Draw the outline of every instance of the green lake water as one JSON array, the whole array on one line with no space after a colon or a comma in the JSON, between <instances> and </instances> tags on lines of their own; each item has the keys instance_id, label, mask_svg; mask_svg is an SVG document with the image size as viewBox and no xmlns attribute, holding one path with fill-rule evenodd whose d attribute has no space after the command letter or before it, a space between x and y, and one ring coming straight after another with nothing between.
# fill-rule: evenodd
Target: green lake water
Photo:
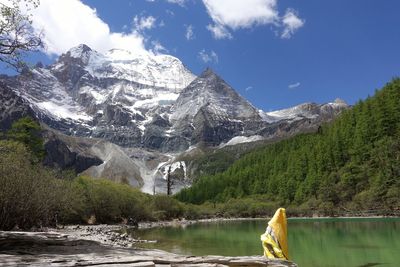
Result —
<instances>
[{"instance_id":1,"label":"green lake water","mask_svg":"<svg viewBox=\"0 0 400 267\"><path fill-rule=\"evenodd\" d=\"M391 267L400 267L400 218L361 218L349 219L288 219L288 231L289 253L291 260L295 262L301 267L370 267L374 266ZM137 231L132 235L148 240L157 240L157 243L142 245L148 248L156 248L179 254L240 256L249 255L262 255L260 236L265 230L267 220L247 220L245 221L232 221L194 224L183 227L171 227L157 228Z\"/></svg>"}]
</instances>

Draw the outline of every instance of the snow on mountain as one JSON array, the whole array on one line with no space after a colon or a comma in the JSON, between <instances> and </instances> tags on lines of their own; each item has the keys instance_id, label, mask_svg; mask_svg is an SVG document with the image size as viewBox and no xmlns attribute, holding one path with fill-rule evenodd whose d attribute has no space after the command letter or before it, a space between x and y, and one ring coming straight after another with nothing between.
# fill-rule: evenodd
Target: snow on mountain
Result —
<instances>
[{"instance_id":1,"label":"snow on mountain","mask_svg":"<svg viewBox=\"0 0 400 267\"><path fill-rule=\"evenodd\" d=\"M314 119L325 113L329 113L336 109L341 109L349 107L342 99L337 99L333 102L329 103L320 105L315 103L306 103L289 108L270 112L266 112L259 110L260 116L267 122L272 123L277 122L283 120L287 120L292 121L299 120L305 118L310 119Z\"/></svg>"},{"instance_id":2,"label":"snow on mountain","mask_svg":"<svg viewBox=\"0 0 400 267\"><path fill-rule=\"evenodd\" d=\"M76 110L75 106L71 106L63 104L58 105L57 103L50 101L46 101L48 102L41 102L37 103L37 107L40 109L45 110L50 114L55 116L59 118L70 119L72 119L78 121L88 121L92 119L92 117L86 114L84 111Z\"/></svg>"},{"instance_id":3,"label":"snow on mountain","mask_svg":"<svg viewBox=\"0 0 400 267\"><path fill-rule=\"evenodd\" d=\"M224 81L214 73L211 69L206 69L201 75L182 91L173 108L173 112L170 118L173 121L178 121L187 117L191 119L198 113L201 108L205 108L213 112L217 116L224 118L228 118L232 120L236 120L252 118L258 116L255 108Z\"/></svg>"},{"instance_id":4,"label":"snow on mountain","mask_svg":"<svg viewBox=\"0 0 400 267\"><path fill-rule=\"evenodd\" d=\"M180 60L175 57L168 55L155 55L149 52L139 51L135 53L130 51L118 49L110 49L106 54L101 54L91 49L85 45L80 45L71 49L64 54L65 57L69 57L81 60L85 70L89 72L92 76L99 78L115 78L155 87L167 88L172 90L178 92L188 85L196 76L186 69ZM60 69L64 63L61 59L54 67L54 69Z\"/></svg>"},{"instance_id":5,"label":"snow on mountain","mask_svg":"<svg viewBox=\"0 0 400 267\"><path fill-rule=\"evenodd\" d=\"M24 98L28 100L36 110L55 120L62 120L79 123L87 122L91 125L95 124L101 114L110 121L112 116L121 116L125 118L125 125L128 119L144 132L145 124L153 119L154 112L166 112L178 97L180 92L191 82L196 78L182 63L179 59L169 55L156 55L146 52L135 53L123 50L113 49L105 54L101 54L85 45L80 45L71 49L64 54L53 64L46 68L37 67L27 75L21 75L17 79L22 90L18 90ZM106 107L111 105L120 107L118 114ZM87 125L88 131L93 127Z\"/></svg>"},{"instance_id":6,"label":"snow on mountain","mask_svg":"<svg viewBox=\"0 0 400 267\"><path fill-rule=\"evenodd\" d=\"M237 145L237 144L253 142L263 140L263 137L259 135L256 135L252 136L248 136L250 137L244 136L236 136L232 138L232 139L225 143L223 143L218 147L220 148L224 148L222 147L228 146Z\"/></svg>"},{"instance_id":7,"label":"snow on mountain","mask_svg":"<svg viewBox=\"0 0 400 267\"><path fill-rule=\"evenodd\" d=\"M148 52L140 52L134 53L129 51L117 49L113 49L109 51L104 55L92 50L83 44L68 51L64 56L80 59L84 65L84 69L92 76L99 79L115 79L122 80L133 83L127 88L122 88L118 85L109 90L97 92L102 96L102 100L106 100L111 94L114 98L120 91L125 89L126 96L138 96L147 99L151 97L157 96L157 91L161 91L161 96L159 100L163 100L162 94L166 96L165 101L171 100L171 95L163 93L163 89L168 89L168 92L178 93L197 77L187 70L180 60L170 55L155 55ZM62 57L56 66L58 70L62 64L66 65ZM172 98L175 100L177 96Z\"/></svg>"},{"instance_id":8,"label":"snow on mountain","mask_svg":"<svg viewBox=\"0 0 400 267\"><path fill-rule=\"evenodd\" d=\"M279 110L271 112L267 112L265 113L267 121L272 122L274 122L282 120L289 120L300 119L301 117L310 118L315 118L316 114L313 114L311 111L313 103L305 103L307 104L302 104L297 106L286 109Z\"/></svg>"},{"instance_id":9,"label":"snow on mountain","mask_svg":"<svg viewBox=\"0 0 400 267\"><path fill-rule=\"evenodd\" d=\"M35 81L29 84L23 84L26 85L17 92L30 102L33 107L46 113L47 115L52 116L57 119L69 119L80 122L89 121L93 119L85 110L85 108L77 104L75 100L64 90L63 86L52 74L50 70L46 69L39 69L41 70L34 69L29 76Z\"/></svg>"}]
</instances>

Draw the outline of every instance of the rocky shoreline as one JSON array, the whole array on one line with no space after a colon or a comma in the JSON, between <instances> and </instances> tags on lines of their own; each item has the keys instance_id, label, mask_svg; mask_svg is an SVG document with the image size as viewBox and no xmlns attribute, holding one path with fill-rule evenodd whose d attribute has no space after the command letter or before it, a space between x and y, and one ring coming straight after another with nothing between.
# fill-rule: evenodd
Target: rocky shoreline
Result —
<instances>
[{"instance_id":1,"label":"rocky shoreline","mask_svg":"<svg viewBox=\"0 0 400 267\"><path fill-rule=\"evenodd\" d=\"M140 243L154 243L158 240L148 240L136 239L129 235L128 232L137 228L125 224L115 225L100 224L98 225L74 225L60 226L56 228L46 228L41 230L41 232L45 232L58 233L74 239L87 240L97 242L103 245L121 248L129 248L134 247L135 244ZM137 229L146 229L158 227L186 227L184 226L200 223L209 223L225 221L252 220L256 218L213 218L211 219L189 220L155 221L157 222L140 222Z\"/></svg>"},{"instance_id":2,"label":"rocky shoreline","mask_svg":"<svg viewBox=\"0 0 400 267\"><path fill-rule=\"evenodd\" d=\"M210 223L217 222L232 221L236 221L257 220L265 220L267 226L268 219L264 218L241 218L233 217L231 218L210 218L206 219L190 220L183 219L179 220L164 221L148 222L143 222L139 223L139 229L145 229L157 227L183 226L195 224L200 223Z\"/></svg>"}]
</instances>

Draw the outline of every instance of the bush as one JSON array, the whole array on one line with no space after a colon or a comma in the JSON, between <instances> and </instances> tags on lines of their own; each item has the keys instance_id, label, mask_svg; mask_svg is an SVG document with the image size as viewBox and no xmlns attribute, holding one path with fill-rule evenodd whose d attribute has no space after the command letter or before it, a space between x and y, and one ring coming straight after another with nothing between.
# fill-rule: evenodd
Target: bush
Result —
<instances>
[{"instance_id":1,"label":"bush","mask_svg":"<svg viewBox=\"0 0 400 267\"><path fill-rule=\"evenodd\" d=\"M7 138L25 144L32 153L34 157L30 157L36 160L41 160L44 158L45 154L44 142L41 135L42 130L39 124L34 120L30 117L24 117L12 123L11 129L7 133Z\"/></svg>"},{"instance_id":2,"label":"bush","mask_svg":"<svg viewBox=\"0 0 400 267\"><path fill-rule=\"evenodd\" d=\"M60 182L52 177L50 172L38 165L32 164L32 155L23 144L13 141L0 141L0 229L9 230L15 227L26 229L35 226L54 224L56 220L56 214L62 204L59 197L65 195L64 187Z\"/></svg>"},{"instance_id":3,"label":"bush","mask_svg":"<svg viewBox=\"0 0 400 267\"><path fill-rule=\"evenodd\" d=\"M77 177L73 183L72 187L75 195L77 195L82 198L82 203L76 203L72 213L69 213L67 217L73 217L74 211L79 211L78 213L81 217L82 220L86 221L94 214L97 223L118 223L126 219L133 218L138 221L141 220L151 219L149 208L144 205L150 198L136 189L124 184L120 184L104 179L93 179L89 177Z\"/></svg>"},{"instance_id":4,"label":"bush","mask_svg":"<svg viewBox=\"0 0 400 267\"><path fill-rule=\"evenodd\" d=\"M235 199L231 199L224 204L220 205L219 208L220 212L226 217L256 217L261 216L272 215L279 206L277 203L265 200L265 197L256 195L252 197Z\"/></svg>"},{"instance_id":5,"label":"bush","mask_svg":"<svg viewBox=\"0 0 400 267\"><path fill-rule=\"evenodd\" d=\"M167 220L175 218L179 218L183 216L184 214L184 205L178 201L166 195L157 195L153 197L152 204L153 213L154 219L159 220Z\"/></svg>"},{"instance_id":6,"label":"bush","mask_svg":"<svg viewBox=\"0 0 400 267\"><path fill-rule=\"evenodd\" d=\"M186 219L193 220L208 218L216 217L220 217L221 215L219 208L220 204L213 203L209 202L207 202L200 205L188 204L184 204L185 209L183 217Z\"/></svg>"}]
</instances>

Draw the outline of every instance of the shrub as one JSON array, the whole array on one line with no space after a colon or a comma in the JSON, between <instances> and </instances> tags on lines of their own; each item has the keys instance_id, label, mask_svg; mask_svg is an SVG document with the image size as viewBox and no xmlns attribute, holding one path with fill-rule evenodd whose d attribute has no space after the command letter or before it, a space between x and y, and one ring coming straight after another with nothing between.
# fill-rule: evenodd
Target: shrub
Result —
<instances>
[{"instance_id":1,"label":"shrub","mask_svg":"<svg viewBox=\"0 0 400 267\"><path fill-rule=\"evenodd\" d=\"M227 217L253 217L269 215L273 214L278 206L277 203L266 200L264 196L258 196L256 195L248 198L231 199L224 204L220 205L219 209L222 214Z\"/></svg>"},{"instance_id":2,"label":"shrub","mask_svg":"<svg viewBox=\"0 0 400 267\"><path fill-rule=\"evenodd\" d=\"M182 217L184 214L184 205L178 201L166 195L156 195L155 197L154 195L152 202L152 206L154 217L155 219L162 220L167 220L169 219Z\"/></svg>"},{"instance_id":3,"label":"shrub","mask_svg":"<svg viewBox=\"0 0 400 267\"><path fill-rule=\"evenodd\" d=\"M76 195L82 196L83 206L76 202L77 207L73 210L78 210L82 220L87 221L94 214L97 223L117 223L122 221L125 219L133 218L137 220L143 220L150 219L150 214L149 209L145 205L149 197L142 193L138 190L124 184L120 184L104 179L93 179L89 177L78 177L73 183L72 187Z\"/></svg>"},{"instance_id":4,"label":"shrub","mask_svg":"<svg viewBox=\"0 0 400 267\"><path fill-rule=\"evenodd\" d=\"M65 195L64 188L60 182L52 177L50 172L38 165L32 164L32 156L28 150L23 144L13 141L0 141L0 229L9 230L17 226L24 229L36 226L46 225L55 223L57 212L62 204L59 200L61 196Z\"/></svg>"},{"instance_id":5,"label":"shrub","mask_svg":"<svg viewBox=\"0 0 400 267\"><path fill-rule=\"evenodd\" d=\"M43 159L45 155L44 143L43 139L41 135L41 128L39 124L30 117L24 117L12 123L11 129L7 133L7 138L25 144L32 153L34 157L32 158L35 160L39 160L39 161Z\"/></svg>"}]
</instances>

